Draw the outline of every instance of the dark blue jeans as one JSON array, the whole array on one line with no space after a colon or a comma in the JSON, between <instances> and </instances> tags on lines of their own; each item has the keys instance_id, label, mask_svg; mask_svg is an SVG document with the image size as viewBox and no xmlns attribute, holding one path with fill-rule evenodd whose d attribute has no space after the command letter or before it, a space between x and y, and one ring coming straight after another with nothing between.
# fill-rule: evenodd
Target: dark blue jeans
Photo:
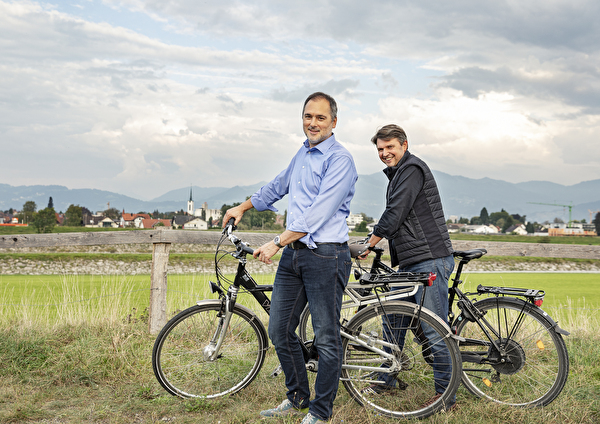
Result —
<instances>
[{"instance_id":1,"label":"dark blue jeans","mask_svg":"<svg viewBox=\"0 0 600 424\"><path fill-rule=\"evenodd\" d=\"M411 297L400 299L420 304L424 292L423 306L436 314L446 323L448 315L448 281L455 265L453 255L442 258L428 260L399 269L398 272L435 272L437 277L432 286L425 289L421 285L415 295ZM446 389L452 372L450 354L438 334L430 327L422 322L421 327L433 354L433 366L436 393L443 393ZM387 316L389 320L389 325L396 330L390 330L384 320L384 332L387 340L396 340L400 346L403 346L407 328L410 324L408 319L399 319L393 316ZM390 385L395 385L395 380L388 375L381 378Z\"/></svg>"},{"instance_id":2,"label":"dark blue jeans","mask_svg":"<svg viewBox=\"0 0 600 424\"><path fill-rule=\"evenodd\" d=\"M347 244L321 244L315 249L304 249L294 250L288 247L284 249L275 278L270 311L269 335L274 345L284 373L288 399L297 407L302 408L309 406L312 414L325 421L331 417L342 365L342 342L340 332L340 313L343 293L349 277L351 266L350 252ZM299 339L296 334L300 316L308 301L315 337L315 342L319 357L314 400L310 403L310 389L303 355Z\"/></svg>"}]
</instances>

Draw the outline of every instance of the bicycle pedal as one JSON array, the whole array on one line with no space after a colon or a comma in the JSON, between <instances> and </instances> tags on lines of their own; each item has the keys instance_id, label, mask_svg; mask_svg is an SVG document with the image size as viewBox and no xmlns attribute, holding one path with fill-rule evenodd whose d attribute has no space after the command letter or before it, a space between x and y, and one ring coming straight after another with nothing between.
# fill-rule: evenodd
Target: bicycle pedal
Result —
<instances>
[{"instance_id":1,"label":"bicycle pedal","mask_svg":"<svg viewBox=\"0 0 600 424\"><path fill-rule=\"evenodd\" d=\"M270 375L271 378L274 378L279 376L282 372L282 368L280 364L272 371L272 373Z\"/></svg>"}]
</instances>

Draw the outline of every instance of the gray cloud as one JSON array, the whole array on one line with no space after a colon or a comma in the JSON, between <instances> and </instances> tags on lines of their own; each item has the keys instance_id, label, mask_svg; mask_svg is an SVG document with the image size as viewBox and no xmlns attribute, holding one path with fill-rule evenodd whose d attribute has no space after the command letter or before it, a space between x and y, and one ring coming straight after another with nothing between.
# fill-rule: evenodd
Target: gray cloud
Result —
<instances>
[{"instance_id":1,"label":"gray cloud","mask_svg":"<svg viewBox=\"0 0 600 424\"><path fill-rule=\"evenodd\" d=\"M552 74L541 77L530 75L518 70L513 70L503 66L493 70L476 67L470 67L461 69L442 78L441 86L450 87L462 91L465 95L474 98L487 92L507 92L524 97L531 97L549 101L557 101L582 108L581 114L600 114L600 77L597 70L588 68L578 73L568 70L558 71Z\"/></svg>"},{"instance_id":2,"label":"gray cloud","mask_svg":"<svg viewBox=\"0 0 600 424\"><path fill-rule=\"evenodd\" d=\"M331 80L321 83L314 82L311 84L306 84L300 87L290 90L283 88L272 89L268 96L272 100L290 103L300 103L304 101L309 94L319 91L324 92L334 97L354 97L352 90L356 89L359 85L359 80L344 79L342 80Z\"/></svg>"},{"instance_id":3,"label":"gray cloud","mask_svg":"<svg viewBox=\"0 0 600 424\"><path fill-rule=\"evenodd\" d=\"M466 175L526 180L534 168L542 178L554 178L572 182L600 177L600 155L594 135L598 133L600 74L597 40L598 5L590 0L573 3L531 0L523 3L488 1L349 1L342 6L330 0L289 3L271 0L217 2L112 0L116 20L110 14L95 16L96 23L64 6L51 6L28 2L10 3L0 0L0 133L7 144L19 146L2 161L7 183L29 184L48 178L48 183L125 190L131 195L156 197L157 191L166 191L179 181L196 181L204 186L248 183L248 173L226 173L223 168L251 169L252 182L266 180L280 170L271 157L290 158L302 139L299 111L304 98L316 90L334 95L345 117L336 130L341 140L349 142L361 173L376 173L380 168L367 141L374 129L390 121L400 121L426 149L429 161L447 173L459 169ZM507 143L506 153L493 151L498 142ZM135 23L128 28L114 24L128 21ZM573 134L568 145L560 141Z\"/></svg>"}]
</instances>

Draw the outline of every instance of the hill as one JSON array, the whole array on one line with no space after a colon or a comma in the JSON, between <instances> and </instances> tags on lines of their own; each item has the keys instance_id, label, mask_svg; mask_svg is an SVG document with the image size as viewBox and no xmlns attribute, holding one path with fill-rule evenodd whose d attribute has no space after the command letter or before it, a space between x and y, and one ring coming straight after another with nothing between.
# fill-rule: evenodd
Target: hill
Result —
<instances>
[{"instance_id":1,"label":"hill","mask_svg":"<svg viewBox=\"0 0 600 424\"><path fill-rule=\"evenodd\" d=\"M531 181L516 184L488 178L474 179L433 171L439 187L446 214L469 218L478 215L484 206L491 213L503 209L514 214L526 215L530 221L551 221L556 217L568 221L568 207L535 204L531 202L566 205L572 203L572 218L590 220L589 211L600 211L600 180L587 181L569 186L543 181ZM93 189L70 189L64 186L54 185L15 186L0 183L0 210L21 209L25 201L34 200L40 209L46 206L51 195L56 211L65 211L70 204L78 204L94 211L107 209L108 205L127 212L177 211L186 208L190 195L190 187L174 189L152 200L144 201L112 192ZM352 213L363 212L372 217L378 217L383 211L387 180L382 171L374 174L359 176L352 206ZM246 186L224 187L192 187L193 198L198 208L205 201L209 208L219 208L223 205L242 201L256 191L264 182ZM283 201L275 206L282 212L287 208L287 202Z\"/></svg>"}]
</instances>

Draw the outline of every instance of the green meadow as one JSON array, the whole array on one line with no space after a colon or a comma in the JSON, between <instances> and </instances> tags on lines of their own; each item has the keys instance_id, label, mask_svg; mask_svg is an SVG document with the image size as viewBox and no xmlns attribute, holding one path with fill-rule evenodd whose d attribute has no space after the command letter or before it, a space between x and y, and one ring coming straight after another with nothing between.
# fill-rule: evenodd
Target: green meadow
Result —
<instances>
[{"instance_id":1,"label":"green meadow","mask_svg":"<svg viewBox=\"0 0 600 424\"><path fill-rule=\"evenodd\" d=\"M150 275L124 276L120 275L4 275L0 277L0 323L16 319L31 320L32 323L53 325L68 322L86 322L93 320L113 319L120 315L124 317L143 312L149 306L150 286ZM543 306L551 315L564 313L568 309L589 310L591 314L600 314L600 274L584 273L467 273L463 274L464 283L460 288L466 292L474 292L478 285L517 287L544 290L546 294ZM210 292L208 283L215 275L207 274L184 275L172 274L168 277L167 306L170 315L193 304L198 300L216 297ZM268 284L274 277L269 274L256 274L259 284ZM250 296L241 296L240 301L251 308L258 306Z\"/></svg>"},{"instance_id":2,"label":"green meadow","mask_svg":"<svg viewBox=\"0 0 600 424\"><path fill-rule=\"evenodd\" d=\"M257 412L280 404L285 392L284 377L272 378L269 374L279 363L273 349L269 349L264 367L255 381L238 395L211 401L199 399L182 399L168 395L157 382L152 371L151 354L155 336L148 333L147 310L150 292L150 275L103 275L13 276L0 276L0 411L0 423L143 423L222 424L263 423ZM534 288L547 291L543 307L570 335L565 338L570 356L570 373L568 382L560 396L549 406L532 410L503 406L472 397L462 386L457 393L458 408L452 412L437 414L422 421L427 424L457 424L496 423L531 424L541 422L551 424L578 423L592 424L600 422L600 367L598 363L600 275L576 273L465 273L464 291L474 291L478 284ZM208 288L208 282L215 275L207 273L192 275L168 275L168 317L201 299L213 297ZM353 401L341 385L335 402L333 424L394 424L399 420L377 415ZM237 299L256 311L259 306L248 295L242 295ZM274 276L256 274L261 285L270 282ZM299 419L282 419L283 424L297 424Z\"/></svg>"}]
</instances>

